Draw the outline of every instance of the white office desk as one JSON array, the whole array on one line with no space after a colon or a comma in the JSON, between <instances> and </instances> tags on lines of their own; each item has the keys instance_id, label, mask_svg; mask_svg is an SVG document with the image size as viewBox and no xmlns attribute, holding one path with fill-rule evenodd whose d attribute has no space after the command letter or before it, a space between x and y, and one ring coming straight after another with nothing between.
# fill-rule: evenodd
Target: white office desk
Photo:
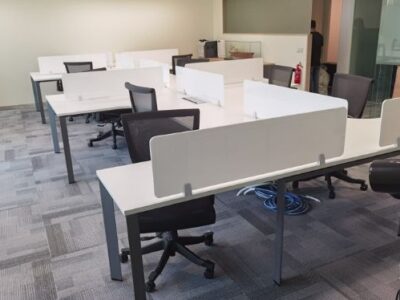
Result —
<instances>
[{"instance_id":1,"label":"white office desk","mask_svg":"<svg viewBox=\"0 0 400 300\"><path fill-rule=\"evenodd\" d=\"M36 111L40 112L42 124L46 124L46 120L45 116L44 107L41 90L41 83L48 82L56 82L62 79L63 74L59 73L55 74L43 74L39 72L31 72L30 74L32 85L36 110Z\"/></svg>"},{"instance_id":2,"label":"white office desk","mask_svg":"<svg viewBox=\"0 0 400 300\"><path fill-rule=\"evenodd\" d=\"M115 203L124 215L128 215L178 203L185 200L184 193L163 198L157 198L154 194L154 187L151 162L146 162L134 164L97 171L97 176L107 190L113 198ZM246 178L240 181L226 183L221 185L210 187L205 190L193 191L194 195L205 194L209 193L213 194L249 185L258 182L275 181L283 177L293 176L298 174L349 162L361 159L397 151L400 149L391 147L381 148L377 147L379 138L380 126L380 119L349 119L346 135L346 144L344 154L339 157L327 160L325 165L313 164L305 165L272 173L264 174L260 176L252 178Z\"/></svg>"},{"instance_id":3,"label":"white office desk","mask_svg":"<svg viewBox=\"0 0 400 300\"><path fill-rule=\"evenodd\" d=\"M48 108L54 151L58 154L60 151L56 122L58 117L59 118L68 175L70 184L75 182L72 162L71 152L69 144L68 132L66 119L70 116L79 115L87 113L99 112L120 109L131 108L131 104L128 93L125 97L106 97L77 100L68 100L64 94L47 96ZM191 109L196 108L200 110L200 128L208 128L239 123L254 120L246 116L242 112L242 89L238 86L235 93L232 93L230 101L227 101L224 107L221 107L207 103L201 104L197 104L182 99L183 95L171 89L167 88L157 92L157 104L159 110L184 109Z\"/></svg>"},{"instance_id":4,"label":"white office desk","mask_svg":"<svg viewBox=\"0 0 400 300\"><path fill-rule=\"evenodd\" d=\"M140 254L140 230L138 220L138 213L187 201L199 197L223 192L254 184L258 184L274 180L278 186L278 206L275 245L275 256L274 281L280 285L281 278L283 247L284 217L284 210L285 204L284 197L286 183L305 178L322 175L333 171L365 163L380 158L394 156L400 154L400 148L396 146L379 147L379 139L381 119L349 119L346 132L345 149L342 156L328 160L323 164L309 164L248 178L213 186L200 190L193 190L193 196L188 196L181 194L158 198L154 194L153 172L151 162L146 162L97 171L97 175L99 179L110 267L111 276L112 280L122 280L121 268L119 258L119 250L114 211L114 202L127 219L129 243L132 255L131 261L135 295L136 299L145 299L145 290L142 259Z\"/></svg>"},{"instance_id":5,"label":"white office desk","mask_svg":"<svg viewBox=\"0 0 400 300\"><path fill-rule=\"evenodd\" d=\"M35 81L41 81L56 80L60 80L62 76L62 74L61 73L57 74L43 74L39 72L31 72L30 74L31 78Z\"/></svg>"}]
</instances>

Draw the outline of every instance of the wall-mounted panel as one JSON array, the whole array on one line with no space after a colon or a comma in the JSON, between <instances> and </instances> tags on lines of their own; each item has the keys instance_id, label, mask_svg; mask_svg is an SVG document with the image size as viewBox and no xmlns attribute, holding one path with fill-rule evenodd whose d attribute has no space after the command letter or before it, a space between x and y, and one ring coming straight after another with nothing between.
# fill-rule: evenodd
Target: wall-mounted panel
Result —
<instances>
[{"instance_id":1,"label":"wall-mounted panel","mask_svg":"<svg viewBox=\"0 0 400 300\"><path fill-rule=\"evenodd\" d=\"M224 24L224 33L260 33L283 34L304 34L310 32L310 24L312 8L312 0L259 0L223 0Z\"/></svg>"}]
</instances>

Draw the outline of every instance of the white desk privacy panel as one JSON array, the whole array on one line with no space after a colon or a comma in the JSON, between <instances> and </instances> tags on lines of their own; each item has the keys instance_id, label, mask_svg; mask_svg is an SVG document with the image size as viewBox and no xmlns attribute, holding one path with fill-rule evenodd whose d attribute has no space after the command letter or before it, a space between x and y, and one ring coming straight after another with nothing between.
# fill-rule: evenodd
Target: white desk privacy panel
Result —
<instances>
[{"instance_id":1,"label":"white desk privacy panel","mask_svg":"<svg viewBox=\"0 0 400 300\"><path fill-rule=\"evenodd\" d=\"M261 119L284 116L290 115L330 109L341 107L345 107L347 110L348 104L347 100L322 95L289 88L272 85L266 83L246 80L244 83L244 110L246 115Z\"/></svg>"},{"instance_id":2,"label":"white desk privacy panel","mask_svg":"<svg viewBox=\"0 0 400 300\"><path fill-rule=\"evenodd\" d=\"M245 80L263 80L263 58L254 58L252 59L228 60L208 62L201 63L187 64L185 67L208 72L220 74L224 76L225 84L241 83Z\"/></svg>"},{"instance_id":3,"label":"white desk privacy panel","mask_svg":"<svg viewBox=\"0 0 400 300\"><path fill-rule=\"evenodd\" d=\"M131 69L94 72L90 72L67 74L63 74L62 78L64 89L65 98L72 100L82 100L99 97L120 96L128 96L128 91L125 87L125 83L129 82L136 85L155 88L157 90L163 89L163 71L161 67L155 68Z\"/></svg>"},{"instance_id":4,"label":"white desk privacy panel","mask_svg":"<svg viewBox=\"0 0 400 300\"><path fill-rule=\"evenodd\" d=\"M256 178L265 174L285 169L298 167L307 164L320 164L322 154L327 159L340 156L344 152L347 112L345 106L316 112L267 119L251 122L195 131L155 137L151 141L151 153L155 194L158 198L183 193L188 184L192 190L202 189L229 182L240 181L249 177Z\"/></svg>"},{"instance_id":5,"label":"white desk privacy panel","mask_svg":"<svg viewBox=\"0 0 400 300\"><path fill-rule=\"evenodd\" d=\"M172 63L172 56L178 55L179 52L178 49L162 49L158 50L138 51L115 53L115 62L116 68L132 68L139 67L139 60L148 60L158 62L163 64L167 64L169 67Z\"/></svg>"},{"instance_id":6,"label":"white desk privacy panel","mask_svg":"<svg viewBox=\"0 0 400 300\"><path fill-rule=\"evenodd\" d=\"M400 115L400 98L395 98L397 99L392 99L384 101L383 103L381 115L382 122L381 127L380 139L379 143L381 147L397 145L400 146L400 121L399 123Z\"/></svg>"},{"instance_id":7,"label":"white desk privacy panel","mask_svg":"<svg viewBox=\"0 0 400 300\"><path fill-rule=\"evenodd\" d=\"M99 68L108 67L112 62L112 53L97 53L95 54L85 54L73 55L55 56L39 57L38 60L39 68L39 72L43 74L59 74L66 73L66 68L65 70L64 62L82 62L91 61L94 68Z\"/></svg>"},{"instance_id":8,"label":"white desk privacy panel","mask_svg":"<svg viewBox=\"0 0 400 300\"><path fill-rule=\"evenodd\" d=\"M223 76L219 74L206 72L193 69L180 67L176 67L176 87L178 91L183 93L190 97L209 103L214 104L220 106L224 106L224 80Z\"/></svg>"}]
</instances>

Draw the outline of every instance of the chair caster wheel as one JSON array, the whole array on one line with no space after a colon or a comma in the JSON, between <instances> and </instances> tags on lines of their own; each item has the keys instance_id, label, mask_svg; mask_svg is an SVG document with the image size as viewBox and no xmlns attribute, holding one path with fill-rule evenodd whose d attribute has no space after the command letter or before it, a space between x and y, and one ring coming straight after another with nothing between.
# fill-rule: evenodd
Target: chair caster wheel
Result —
<instances>
[{"instance_id":1,"label":"chair caster wheel","mask_svg":"<svg viewBox=\"0 0 400 300\"><path fill-rule=\"evenodd\" d=\"M155 283L151 281L147 281L149 282L146 282L146 291L149 293L154 292L156 287Z\"/></svg>"},{"instance_id":2,"label":"chair caster wheel","mask_svg":"<svg viewBox=\"0 0 400 300\"><path fill-rule=\"evenodd\" d=\"M112 147L113 150L116 150L117 148L116 144L115 146L114 144Z\"/></svg>"},{"instance_id":3,"label":"chair caster wheel","mask_svg":"<svg viewBox=\"0 0 400 300\"><path fill-rule=\"evenodd\" d=\"M122 263L127 263L129 259L129 252L123 251L122 251L119 256L121 264Z\"/></svg>"},{"instance_id":4,"label":"chair caster wheel","mask_svg":"<svg viewBox=\"0 0 400 300\"><path fill-rule=\"evenodd\" d=\"M336 197L336 195L334 191L330 191L329 194L329 199L335 199Z\"/></svg>"},{"instance_id":5,"label":"chair caster wheel","mask_svg":"<svg viewBox=\"0 0 400 300\"><path fill-rule=\"evenodd\" d=\"M360 188L361 191L367 191L368 189L368 185L366 184L362 184Z\"/></svg>"},{"instance_id":6,"label":"chair caster wheel","mask_svg":"<svg viewBox=\"0 0 400 300\"><path fill-rule=\"evenodd\" d=\"M93 147L93 142L89 142L88 145L88 147Z\"/></svg>"},{"instance_id":7,"label":"chair caster wheel","mask_svg":"<svg viewBox=\"0 0 400 300\"><path fill-rule=\"evenodd\" d=\"M86 119L85 123L88 124L90 123L90 120L88 119Z\"/></svg>"},{"instance_id":8,"label":"chair caster wheel","mask_svg":"<svg viewBox=\"0 0 400 300\"><path fill-rule=\"evenodd\" d=\"M208 267L207 268L204 273L204 277L207 279L213 279L214 277L214 265L215 267L214 263L210 262L210 266Z\"/></svg>"},{"instance_id":9,"label":"chair caster wheel","mask_svg":"<svg viewBox=\"0 0 400 300\"><path fill-rule=\"evenodd\" d=\"M214 241L213 238L213 232L209 232L204 235L205 237L204 245L205 244L207 246L212 246Z\"/></svg>"}]
</instances>

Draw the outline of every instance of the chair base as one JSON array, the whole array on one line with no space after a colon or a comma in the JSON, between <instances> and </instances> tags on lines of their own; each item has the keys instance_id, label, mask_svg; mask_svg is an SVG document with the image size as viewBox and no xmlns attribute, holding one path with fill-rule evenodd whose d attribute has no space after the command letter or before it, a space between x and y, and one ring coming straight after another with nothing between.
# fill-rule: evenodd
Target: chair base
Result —
<instances>
[{"instance_id":1,"label":"chair base","mask_svg":"<svg viewBox=\"0 0 400 300\"><path fill-rule=\"evenodd\" d=\"M114 138L113 139L113 144L112 149L117 149L117 136L125 137L124 136L124 132L121 130L116 129L116 126L113 122L112 127L112 129L111 130L104 133L100 133L97 137L89 140L88 145L89 147L93 147L93 143L96 142L101 141L110 137Z\"/></svg>"},{"instance_id":2,"label":"chair base","mask_svg":"<svg viewBox=\"0 0 400 300\"><path fill-rule=\"evenodd\" d=\"M343 181L353 184L359 184L360 186L360 190L364 191L368 191L368 186L365 180L360 179L356 179L349 176L347 170L341 170L329 174L325 176L325 178L329 192L329 198L334 200L336 196L335 189L332 183L332 177L336 178ZM292 183L293 190L294 189L298 189L299 187L299 181L296 181ZM304 181L310 180L315 178L305 179Z\"/></svg>"},{"instance_id":3,"label":"chair base","mask_svg":"<svg viewBox=\"0 0 400 300\"><path fill-rule=\"evenodd\" d=\"M155 270L151 272L146 283L146 288L147 292L154 292L156 287L155 281L162 272L171 256L175 256L177 252L193 263L197 265L205 268L204 277L211 280L214 276L214 270L215 264L211 261L202 259L185 246L203 243L208 246L212 246L213 242L213 232L208 232L201 236L191 237L180 237L176 231L171 231L162 233L158 236L161 240L149 245L142 247L142 255L145 254L156 252L163 250L163 252L159 262ZM121 250L120 259L122 263L126 263L130 254L129 249L125 248Z\"/></svg>"},{"instance_id":4,"label":"chair base","mask_svg":"<svg viewBox=\"0 0 400 300\"><path fill-rule=\"evenodd\" d=\"M85 123L88 124L90 123L90 119L92 116L92 114L90 113L88 114L86 114L86 116ZM71 122L75 121L74 120L74 119L71 115L69 118L70 123Z\"/></svg>"}]
</instances>

